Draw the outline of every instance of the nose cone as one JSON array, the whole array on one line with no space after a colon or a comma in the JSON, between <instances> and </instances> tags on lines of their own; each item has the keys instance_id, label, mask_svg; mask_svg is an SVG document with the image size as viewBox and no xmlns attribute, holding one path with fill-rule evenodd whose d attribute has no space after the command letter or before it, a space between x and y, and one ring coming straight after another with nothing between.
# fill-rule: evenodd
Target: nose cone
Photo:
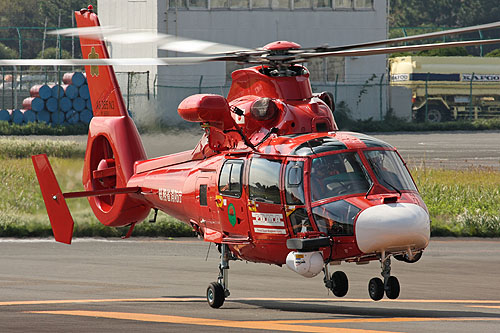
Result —
<instances>
[{"instance_id":1,"label":"nose cone","mask_svg":"<svg viewBox=\"0 0 500 333\"><path fill-rule=\"evenodd\" d=\"M356 238L359 249L364 253L407 250L409 247L413 250L419 250L424 248L428 245L430 236L430 221L427 212L421 207L417 205L408 203L395 203L374 206L366 209L360 213L356 222Z\"/></svg>"}]
</instances>

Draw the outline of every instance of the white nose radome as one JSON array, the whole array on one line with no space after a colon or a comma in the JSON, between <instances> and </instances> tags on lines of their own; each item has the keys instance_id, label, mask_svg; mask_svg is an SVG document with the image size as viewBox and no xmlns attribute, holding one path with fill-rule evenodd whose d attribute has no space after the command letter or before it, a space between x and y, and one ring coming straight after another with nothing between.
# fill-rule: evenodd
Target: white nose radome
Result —
<instances>
[{"instance_id":1,"label":"white nose radome","mask_svg":"<svg viewBox=\"0 0 500 333\"><path fill-rule=\"evenodd\" d=\"M356 222L356 236L357 244L360 250L365 253L388 251L397 251L410 249L415 250L423 249L428 245L430 237L430 220L426 211L421 207L417 205L408 203L393 203L374 206L366 209L360 213Z\"/></svg>"}]
</instances>

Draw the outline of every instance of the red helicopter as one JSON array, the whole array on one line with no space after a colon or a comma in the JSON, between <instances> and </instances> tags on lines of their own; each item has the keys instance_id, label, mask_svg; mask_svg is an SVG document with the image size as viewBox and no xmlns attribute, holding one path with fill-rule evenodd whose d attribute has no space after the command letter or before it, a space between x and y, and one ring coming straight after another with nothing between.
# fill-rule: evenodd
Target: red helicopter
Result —
<instances>
[{"instance_id":1,"label":"red helicopter","mask_svg":"<svg viewBox=\"0 0 500 333\"><path fill-rule=\"evenodd\" d=\"M339 131L334 118L334 102L331 93L314 94L311 89L308 70L300 64L314 57L368 55L420 50L443 47L499 43L499 39L377 48L372 47L382 45L499 27L498 23L395 39L341 46L304 49L295 43L283 41L274 42L255 50L213 44L218 51L205 57L140 59L110 59L104 41L105 29L100 30L97 16L90 7L75 12L84 60L0 60L0 65L85 65L94 113L89 130L83 173L84 192L62 193L46 155L37 155L32 158L56 241L71 244L74 223L65 201L69 198L87 197L94 214L101 223L111 227L130 226L128 237L136 224L145 219L152 210L160 210L190 225L205 241L217 244L221 254L218 278L207 287L207 301L212 308L220 308L229 295L228 272L231 259L286 266L304 277L313 277L323 272L325 286L340 298L348 292L348 278L342 270L329 274L329 266L342 261L363 263L373 260L380 261L383 280L377 277L369 281L368 289L371 299L398 298L400 291L398 279L391 275L391 257L411 264L420 259L430 239L430 220L428 211L403 160L394 147L377 139L363 134ZM127 111L111 64L172 65L208 61L233 61L256 65L233 72L231 89L227 97L210 94L188 96L178 107L179 116L188 121L201 123L204 133L198 145L192 150L148 160L138 132ZM108 32L109 36L118 38L118 32ZM156 40L172 38L164 35Z\"/></svg>"}]
</instances>

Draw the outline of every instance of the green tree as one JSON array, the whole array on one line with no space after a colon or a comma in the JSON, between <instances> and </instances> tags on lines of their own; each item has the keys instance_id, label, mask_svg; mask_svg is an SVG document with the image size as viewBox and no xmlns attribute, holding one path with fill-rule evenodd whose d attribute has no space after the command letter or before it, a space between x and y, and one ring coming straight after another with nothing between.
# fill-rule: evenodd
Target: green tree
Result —
<instances>
[{"instance_id":1,"label":"green tree","mask_svg":"<svg viewBox=\"0 0 500 333\"><path fill-rule=\"evenodd\" d=\"M391 7L390 18L390 22L392 26L420 26L423 24L431 24L437 26L455 26L457 22L457 12L463 0L391 0L390 3Z\"/></svg>"},{"instance_id":2,"label":"green tree","mask_svg":"<svg viewBox=\"0 0 500 333\"><path fill-rule=\"evenodd\" d=\"M418 27L431 26L443 28L451 28L476 25L498 21L500 14L500 7L496 1L484 0L390 0L390 14L389 18L391 27ZM473 33L450 37L456 40L465 39L469 40L482 38L477 31ZM482 32L483 38L500 38L500 29L493 29ZM466 48L469 54L479 55L479 47ZM498 46L483 46L483 52L488 52ZM411 33L417 33L415 30ZM447 40L451 40L448 36Z\"/></svg>"},{"instance_id":3,"label":"green tree","mask_svg":"<svg viewBox=\"0 0 500 333\"><path fill-rule=\"evenodd\" d=\"M458 11L457 18L457 23L464 26L480 24L494 22L499 20L500 16L500 7L498 1L484 0L469 0L465 1L461 1L461 5Z\"/></svg>"},{"instance_id":4,"label":"green tree","mask_svg":"<svg viewBox=\"0 0 500 333\"><path fill-rule=\"evenodd\" d=\"M72 19L74 11L91 4L96 8L97 4L97 0L46 0L42 1L34 0L10 0L6 1L0 1L0 27L13 27L10 29L1 31L5 45L13 49L19 49L19 34L22 42L22 58L34 58L42 48L43 32L46 21L47 27L51 28L58 27L65 28L73 26ZM45 47L53 47L57 46L57 38L47 34L46 39ZM71 40L63 40L62 45L66 50L71 50ZM15 27L36 27L40 29L15 29Z\"/></svg>"},{"instance_id":5,"label":"green tree","mask_svg":"<svg viewBox=\"0 0 500 333\"><path fill-rule=\"evenodd\" d=\"M485 0L390 0L390 22L391 26L420 26L426 24L428 25L454 27L475 25L497 21L500 16L500 8L497 1Z\"/></svg>"},{"instance_id":6,"label":"green tree","mask_svg":"<svg viewBox=\"0 0 500 333\"><path fill-rule=\"evenodd\" d=\"M496 49L492 51L485 55L485 57L500 57L500 49Z\"/></svg>"},{"instance_id":7,"label":"green tree","mask_svg":"<svg viewBox=\"0 0 500 333\"><path fill-rule=\"evenodd\" d=\"M443 57L456 56L468 56L469 54L465 48L461 47L459 48L450 48L436 49L417 52L419 56L439 56Z\"/></svg>"},{"instance_id":8,"label":"green tree","mask_svg":"<svg viewBox=\"0 0 500 333\"><path fill-rule=\"evenodd\" d=\"M5 44L1 43L0 44L0 59L14 59L18 58L18 53L14 50L6 46Z\"/></svg>"},{"instance_id":9,"label":"green tree","mask_svg":"<svg viewBox=\"0 0 500 333\"><path fill-rule=\"evenodd\" d=\"M448 48L428 50L416 52L417 53L405 52L395 53L390 55L391 58L397 57L410 56L416 55L417 56L437 56L441 57L460 56L469 56L469 54L466 49L461 47L462 48Z\"/></svg>"},{"instance_id":10,"label":"green tree","mask_svg":"<svg viewBox=\"0 0 500 333\"><path fill-rule=\"evenodd\" d=\"M70 59L71 57L71 53L66 50L61 50L61 54L59 53L59 49L54 47L50 47L52 48L48 48L43 51L43 58L42 55L42 51L38 52L37 58L52 59Z\"/></svg>"}]
</instances>

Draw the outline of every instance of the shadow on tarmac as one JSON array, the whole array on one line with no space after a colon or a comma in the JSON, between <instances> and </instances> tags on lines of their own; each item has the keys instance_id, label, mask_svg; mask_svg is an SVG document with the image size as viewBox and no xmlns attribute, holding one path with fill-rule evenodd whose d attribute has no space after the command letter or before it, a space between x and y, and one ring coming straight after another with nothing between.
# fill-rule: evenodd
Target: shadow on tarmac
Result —
<instances>
[{"instance_id":1,"label":"shadow on tarmac","mask_svg":"<svg viewBox=\"0 0 500 333\"><path fill-rule=\"evenodd\" d=\"M446 310L427 310L396 308L383 307L383 304L379 303L381 306L376 308L368 307L358 307L342 305L332 305L330 301L325 301L326 304L318 304L322 301L314 301L316 304L312 304L308 301L297 301L293 302L264 300L232 300L228 299L229 302L235 303L239 303L272 310L277 310L287 312L300 312L339 315L353 315L361 317L377 317L408 318L473 318L477 317L492 318L500 318L500 315L496 314L476 311L472 311L458 310L454 311Z\"/></svg>"}]
</instances>

